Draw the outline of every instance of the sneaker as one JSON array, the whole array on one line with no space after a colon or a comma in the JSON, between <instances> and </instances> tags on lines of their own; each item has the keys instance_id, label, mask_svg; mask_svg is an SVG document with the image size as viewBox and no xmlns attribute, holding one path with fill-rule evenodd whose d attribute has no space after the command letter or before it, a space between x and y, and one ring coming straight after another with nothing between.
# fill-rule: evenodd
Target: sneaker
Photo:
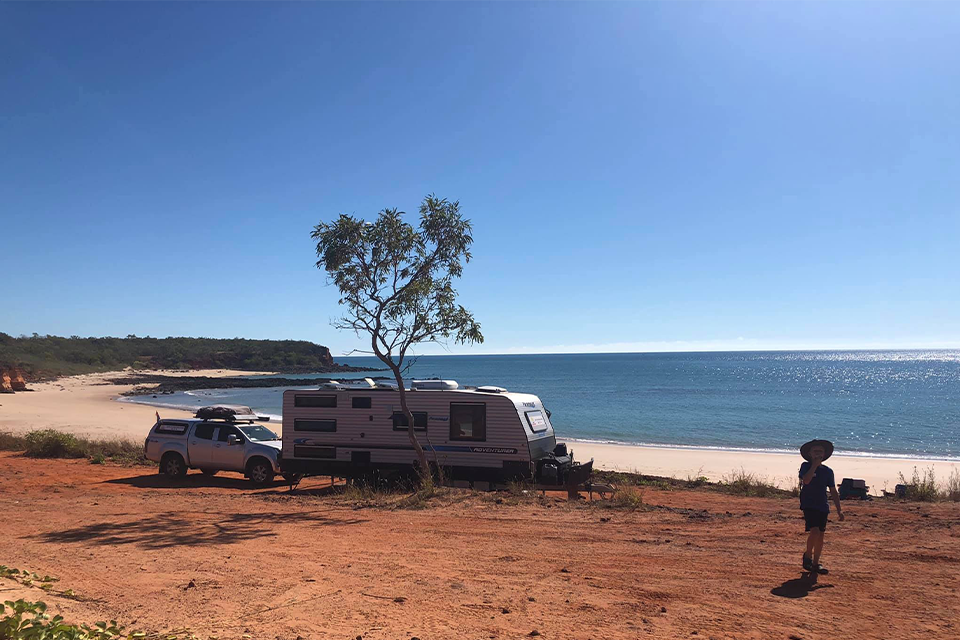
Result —
<instances>
[{"instance_id":1,"label":"sneaker","mask_svg":"<svg viewBox=\"0 0 960 640\"><path fill-rule=\"evenodd\" d=\"M821 575L825 575L829 573L829 570L825 568L822 564L817 564L814 569L817 573Z\"/></svg>"},{"instance_id":2,"label":"sneaker","mask_svg":"<svg viewBox=\"0 0 960 640\"><path fill-rule=\"evenodd\" d=\"M805 555L804 554L802 564L803 568L808 571L814 571L816 570L813 565L812 560L809 556Z\"/></svg>"}]
</instances>

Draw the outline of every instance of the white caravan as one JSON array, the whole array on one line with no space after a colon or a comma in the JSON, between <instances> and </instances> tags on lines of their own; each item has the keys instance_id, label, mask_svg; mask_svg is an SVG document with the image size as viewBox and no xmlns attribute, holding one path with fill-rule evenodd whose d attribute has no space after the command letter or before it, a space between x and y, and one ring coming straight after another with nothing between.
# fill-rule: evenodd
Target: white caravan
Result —
<instances>
[{"instance_id":1,"label":"white caravan","mask_svg":"<svg viewBox=\"0 0 960 640\"><path fill-rule=\"evenodd\" d=\"M536 395L509 392L499 387L460 388L455 381L428 380L412 382L405 398L414 419L414 432L430 463L443 468L449 479L482 482L503 482L516 479L530 479L544 485L573 485L587 481L593 463L576 464L564 444L557 444L549 413ZM316 390L290 390L284 391L281 468L285 474L332 475L345 478L414 470L417 464L415 449L409 439L407 421L401 409L399 393L395 386L376 385L368 379L364 387L333 383Z\"/></svg>"}]
</instances>

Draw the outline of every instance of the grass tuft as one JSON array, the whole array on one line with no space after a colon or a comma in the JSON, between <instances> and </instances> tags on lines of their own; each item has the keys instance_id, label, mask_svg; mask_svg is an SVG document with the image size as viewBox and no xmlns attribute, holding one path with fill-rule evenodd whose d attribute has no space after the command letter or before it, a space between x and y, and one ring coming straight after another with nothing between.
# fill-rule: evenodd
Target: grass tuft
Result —
<instances>
[{"instance_id":1,"label":"grass tuft","mask_svg":"<svg viewBox=\"0 0 960 640\"><path fill-rule=\"evenodd\" d=\"M778 485L759 475L747 472L742 468L725 475L720 483L718 483L718 488L726 493L745 496L764 497L777 496L785 493Z\"/></svg>"}]
</instances>

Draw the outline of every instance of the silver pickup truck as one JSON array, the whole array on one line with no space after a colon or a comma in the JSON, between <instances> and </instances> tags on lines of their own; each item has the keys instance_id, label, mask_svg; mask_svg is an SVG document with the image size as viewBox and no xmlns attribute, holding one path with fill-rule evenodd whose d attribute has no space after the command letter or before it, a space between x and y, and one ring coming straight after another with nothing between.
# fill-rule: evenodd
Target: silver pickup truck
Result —
<instances>
[{"instance_id":1,"label":"silver pickup truck","mask_svg":"<svg viewBox=\"0 0 960 640\"><path fill-rule=\"evenodd\" d=\"M160 473L173 477L183 477L190 468L200 469L205 475L213 475L220 471L232 471L242 473L256 485L268 484L280 473L279 462L281 443L280 437L269 429L250 420L197 418L193 419L158 419L145 441L145 456L149 459L160 463Z\"/></svg>"}]
</instances>

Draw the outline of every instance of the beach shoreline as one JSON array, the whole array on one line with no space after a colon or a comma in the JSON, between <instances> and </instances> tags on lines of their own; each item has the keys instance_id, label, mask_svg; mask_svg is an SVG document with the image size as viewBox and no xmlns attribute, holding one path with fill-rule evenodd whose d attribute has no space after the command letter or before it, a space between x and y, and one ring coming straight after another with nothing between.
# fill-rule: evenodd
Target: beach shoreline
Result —
<instances>
[{"instance_id":1,"label":"beach shoreline","mask_svg":"<svg viewBox=\"0 0 960 640\"><path fill-rule=\"evenodd\" d=\"M158 407L141 402L117 401L134 385L117 385L106 381L117 376L118 371L75 376L29 385L33 391L0 396L0 430L18 433L50 428L96 438L123 438L137 441L144 437L159 411L166 417L190 417L192 413L185 410ZM579 461L594 459L596 468L683 479L702 477L717 481L741 470L787 488L793 487L801 460L798 454L779 452L585 442L566 438L560 432L557 439L567 442ZM871 493L878 494L883 490L893 491L902 474L909 480L915 467L922 472L931 468L941 481L955 471L960 473L960 461L911 457L848 455L838 452L829 462L839 480L845 477L863 479L870 487ZM156 372L168 375L221 377L271 374L267 372L221 370ZM282 425L270 422L271 429L279 431Z\"/></svg>"}]
</instances>

